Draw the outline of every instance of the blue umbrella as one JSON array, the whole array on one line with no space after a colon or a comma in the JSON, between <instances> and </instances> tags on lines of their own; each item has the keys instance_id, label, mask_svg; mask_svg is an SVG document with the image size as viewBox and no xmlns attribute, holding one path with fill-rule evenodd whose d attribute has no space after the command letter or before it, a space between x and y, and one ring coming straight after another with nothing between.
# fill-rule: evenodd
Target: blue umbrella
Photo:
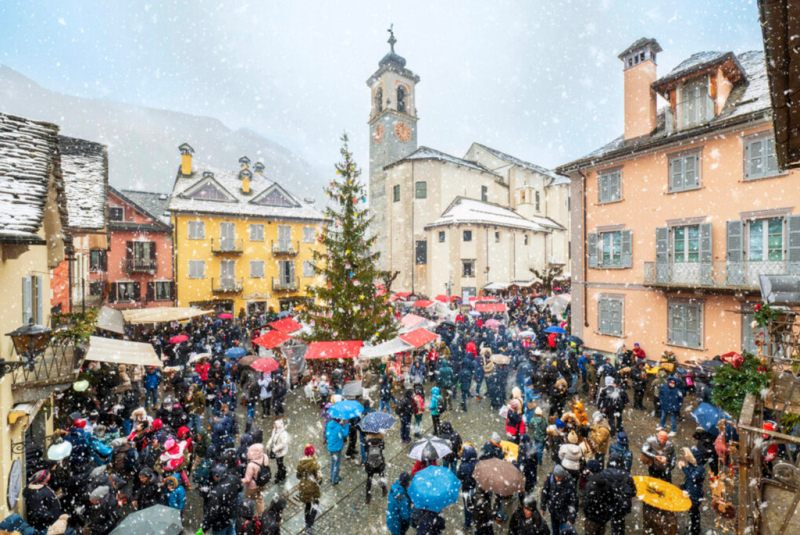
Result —
<instances>
[{"instance_id":1,"label":"blue umbrella","mask_svg":"<svg viewBox=\"0 0 800 535\"><path fill-rule=\"evenodd\" d=\"M371 412L364 417L358 426L366 433L381 433L391 428L396 423L396 419L389 414L384 412L377 411L375 412Z\"/></svg>"},{"instance_id":2,"label":"blue umbrella","mask_svg":"<svg viewBox=\"0 0 800 535\"><path fill-rule=\"evenodd\" d=\"M333 418L347 420L358 417L364 411L364 407L359 403L353 400L343 400L332 405L328 410L328 414Z\"/></svg>"},{"instance_id":3,"label":"blue umbrella","mask_svg":"<svg viewBox=\"0 0 800 535\"><path fill-rule=\"evenodd\" d=\"M549 333L553 333L564 334L568 331L560 327L556 326L552 326L545 329L545 332Z\"/></svg>"},{"instance_id":4,"label":"blue umbrella","mask_svg":"<svg viewBox=\"0 0 800 535\"><path fill-rule=\"evenodd\" d=\"M247 355L247 350L241 347L234 347L226 350L225 355L226 357L234 359L238 359Z\"/></svg>"},{"instance_id":5,"label":"blue umbrella","mask_svg":"<svg viewBox=\"0 0 800 535\"><path fill-rule=\"evenodd\" d=\"M571 335L564 338L568 342L573 342L577 344L575 345L583 345L583 341L579 338Z\"/></svg>"},{"instance_id":6,"label":"blue umbrella","mask_svg":"<svg viewBox=\"0 0 800 535\"><path fill-rule=\"evenodd\" d=\"M457 502L459 497L460 482L449 469L437 466L429 466L415 475L409 487L408 492L415 508L437 512L441 511L447 506Z\"/></svg>"},{"instance_id":7,"label":"blue umbrella","mask_svg":"<svg viewBox=\"0 0 800 535\"><path fill-rule=\"evenodd\" d=\"M280 318L284 318L290 315L292 311L286 310L283 311L279 312L277 316Z\"/></svg>"},{"instance_id":8,"label":"blue umbrella","mask_svg":"<svg viewBox=\"0 0 800 535\"><path fill-rule=\"evenodd\" d=\"M718 422L721 420L733 421L732 417L719 408L708 403L705 402L700 404L692 414L698 425L708 432L715 436L719 435Z\"/></svg>"}]
</instances>

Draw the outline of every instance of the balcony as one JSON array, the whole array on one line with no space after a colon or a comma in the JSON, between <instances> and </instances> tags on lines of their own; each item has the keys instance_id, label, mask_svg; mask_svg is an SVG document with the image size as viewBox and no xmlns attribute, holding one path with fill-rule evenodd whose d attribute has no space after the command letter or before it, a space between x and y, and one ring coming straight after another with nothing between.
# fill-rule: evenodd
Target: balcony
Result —
<instances>
[{"instance_id":1,"label":"balcony","mask_svg":"<svg viewBox=\"0 0 800 535\"><path fill-rule=\"evenodd\" d=\"M666 263L644 262L643 275L645 285L667 289L700 289L725 292L759 292L759 275L777 275L800 274L800 263L781 261L745 261L741 262L719 261L708 262Z\"/></svg>"},{"instance_id":2,"label":"balcony","mask_svg":"<svg viewBox=\"0 0 800 535\"><path fill-rule=\"evenodd\" d=\"M295 241L294 247L291 241L288 242L278 241L279 242L271 241L271 246L273 255L278 256L296 256L299 251L299 241Z\"/></svg>"},{"instance_id":3,"label":"balcony","mask_svg":"<svg viewBox=\"0 0 800 535\"><path fill-rule=\"evenodd\" d=\"M297 291L300 285L300 280L298 276L297 278L290 281L280 279L272 278L272 287L273 291Z\"/></svg>"},{"instance_id":4,"label":"balcony","mask_svg":"<svg viewBox=\"0 0 800 535\"><path fill-rule=\"evenodd\" d=\"M211 237L211 252L215 254L242 254L243 250L243 240L224 239L215 241L215 239Z\"/></svg>"},{"instance_id":5,"label":"balcony","mask_svg":"<svg viewBox=\"0 0 800 535\"><path fill-rule=\"evenodd\" d=\"M217 278L219 279L212 278L211 281L212 289L212 293L241 293L243 289L243 279L225 278Z\"/></svg>"},{"instance_id":6,"label":"balcony","mask_svg":"<svg viewBox=\"0 0 800 535\"><path fill-rule=\"evenodd\" d=\"M145 258L125 258L124 269L128 273L135 272L153 272L157 270L157 262L155 259Z\"/></svg>"},{"instance_id":7,"label":"balcony","mask_svg":"<svg viewBox=\"0 0 800 535\"><path fill-rule=\"evenodd\" d=\"M28 403L46 399L57 387L71 383L77 380L86 352L86 347L82 344L77 344L71 340L52 341L43 355L34 360L31 367L23 367L15 369L12 374L12 385L15 403Z\"/></svg>"}]
</instances>

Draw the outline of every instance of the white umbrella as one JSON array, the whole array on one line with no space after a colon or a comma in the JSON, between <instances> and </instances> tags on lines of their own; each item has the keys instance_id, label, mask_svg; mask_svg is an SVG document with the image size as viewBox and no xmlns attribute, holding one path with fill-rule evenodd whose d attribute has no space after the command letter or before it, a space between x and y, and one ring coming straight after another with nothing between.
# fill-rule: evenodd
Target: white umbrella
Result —
<instances>
[{"instance_id":1,"label":"white umbrella","mask_svg":"<svg viewBox=\"0 0 800 535\"><path fill-rule=\"evenodd\" d=\"M213 357L212 353L198 353L191 356L188 362L190 364L198 361L204 359L211 358Z\"/></svg>"},{"instance_id":2,"label":"white umbrella","mask_svg":"<svg viewBox=\"0 0 800 535\"><path fill-rule=\"evenodd\" d=\"M413 444L409 452L408 456L413 459L430 462L438 460L452 452L448 441L435 437L423 439Z\"/></svg>"}]
</instances>

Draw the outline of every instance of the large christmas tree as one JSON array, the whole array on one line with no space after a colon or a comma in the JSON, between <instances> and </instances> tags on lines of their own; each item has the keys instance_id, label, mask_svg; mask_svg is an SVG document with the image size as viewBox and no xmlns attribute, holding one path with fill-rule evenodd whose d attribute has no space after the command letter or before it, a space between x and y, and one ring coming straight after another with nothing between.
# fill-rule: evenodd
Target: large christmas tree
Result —
<instances>
[{"instance_id":1,"label":"large christmas tree","mask_svg":"<svg viewBox=\"0 0 800 535\"><path fill-rule=\"evenodd\" d=\"M378 296L379 291L376 286L382 274L375 266L379 254L370 251L375 238L369 234L370 215L366 207L365 191L359 180L360 171L352 158L346 134L342 138L343 145L341 149L342 161L335 165L337 177L325 191L330 200L324 212L330 223L319 239L325 247L325 252L314 252L315 274L322 279L319 285L309 287L308 294L315 299L304 313L304 320L313 322L312 340L325 341L338 340L385 341L395 336L397 330L387 295Z\"/></svg>"}]
</instances>

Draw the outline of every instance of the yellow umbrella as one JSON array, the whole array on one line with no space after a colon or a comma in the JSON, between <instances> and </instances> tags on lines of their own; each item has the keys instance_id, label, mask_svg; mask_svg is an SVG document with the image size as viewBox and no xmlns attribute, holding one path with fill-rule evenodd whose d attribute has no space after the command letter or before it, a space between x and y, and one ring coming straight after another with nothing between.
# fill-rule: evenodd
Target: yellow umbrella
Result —
<instances>
[{"instance_id":1,"label":"yellow umbrella","mask_svg":"<svg viewBox=\"0 0 800 535\"><path fill-rule=\"evenodd\" d=\"M653 366L646 369L646 373L652 375L656 375L660 369L661 368L657 366Z\"/></svg>"},{"instance_id":2,"label":"yellow umbrella","mask_svg":"<svg viewBox=\"0 0 800 535\"><path fill-rule=\"evenodd\" d=\"M673 512L681 512L689 510L692 505L690 498L684 496L683 491L676 486L656 478L644 476L634 476L637 491L637 495L644 503L661 510Z\"/></svg>"}]
</instances>

